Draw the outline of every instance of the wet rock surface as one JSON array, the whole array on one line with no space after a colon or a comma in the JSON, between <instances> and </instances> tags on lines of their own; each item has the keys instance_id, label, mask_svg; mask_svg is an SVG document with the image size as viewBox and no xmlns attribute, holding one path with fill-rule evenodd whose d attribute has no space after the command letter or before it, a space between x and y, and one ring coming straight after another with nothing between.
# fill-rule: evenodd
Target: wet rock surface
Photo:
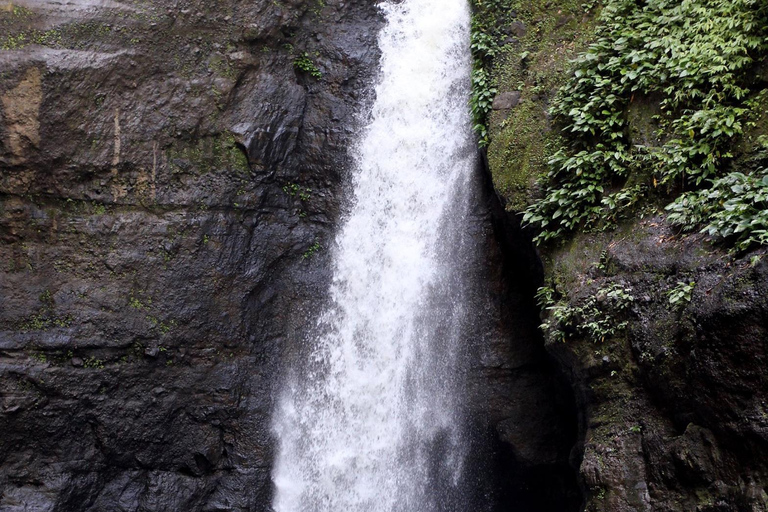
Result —
<instances>
[{"instance_id":1,"label":"wet rock surface","mask_svg":"<svg viewBox=\"0 0 768 512\"><path fill-rule=\"evenodd\" d=\"M490 183L490 176L484 174L485 188L477 202L485 220L480 225L488 240L481 244L485 266L476 281L484 284L482 291L473 298L473 304L482 304L476 326L482 328L474 335L483 342L474 347L472 381L474 412L477 429L486 429L491 448L486 457L486 492L494 496L498 511L543 512L563 512L579 510L582 504L577 468L579 454L572 452L579 436L578 413L572 389L561 369L547 352L538 324L538 310L533 295L542 278L543 268L530 240L515 218L506 214Z\"/></svg>"},{"instance_id":2,"label":"wet rock surface","mask_svg":"<svg viewBox=\"0 0 768 512\"><path fill-rule=\"evenodd\" d=\"M467 462L468 467L475 468L479 504L485 504L481 510L528 512L565 512L579 510L582 500L576 468L571 459L571 451L578 438L578 414L573 393L563 374L545 349L543 338L538 328L538 311L533 297L542 269L533 247L513 218L508 217L490 185L490 177L481 172L473 204L471 237L477 263L469 268L463 282L476 284L468 288L468 301L473 317L467 337L469 411L471 436L474 440Z\"/></svg>"},{"instance_id":3,"label":"wet rock surface","mask_svg":"<svg viewBox=\"0 0 768 512\"><path fill-rule=\"evenodd\" d=\"M27 0L0 12L0 264L0 511L268 510L271 496L270 470L274 452L269 420L282 371L296 356L327 288L331 239L349 194L349 144L368 102L378 60L375 37L382 20L373 1L200 2L55 2ZM470 370L471 415L480 440L473 459L484 482L477 487L492 496L498 510L571 511L577 501L575 472L567 461L576 436L574 402L543 348L531 295L532 278L540 272L527 245L518 251L518 227L506 224L496 197L478 189L472 235L481 265L469 270L482 285L471 299L486 314L468 338L478 362Z\"/></svg>"},{"instance_id":4,"label":"wet rock surface","mask_svg":"<svg viewBox=\"0 0 768 512\"><path fill-rule=\"evenodd\" d=\"M302 338L302 330L327 282L329 239L343 199L348 145L377 65L375 37L381 20L373 2L114 2L29 2L16 3L0 13L3 50L0 54L0 366L0 510L267 510L271 491L269 475L272 453L269 420L281 361ZM319 76L294 65L305 54Z\"/></svg>"},{"instance_id":5,"label":"wet rock surface","mask_svg":"<svg viewBox=\"0 0 768 512\"><path fill-rule=\"evenodd\" d=\"M607 282L619 283L636 298L624 320L629 321L626 330L601 342L576 336L564 343L548 343L548 348L566 368L576 390L582 421L584 459L579 472L589 490L589 510L690 510L711 511L767 510L766 465L768 458L768 421L764 413L768 389L765 371L768 304L765 288L768 277L764 250L737 258L709 245L701 235L680 236L657 218L629 224L614 234L582 236L553 256L551 270L567 287L573 304ZM678 300L681 283L691 285L689 297Z\"/></svg>"}]
</instances>

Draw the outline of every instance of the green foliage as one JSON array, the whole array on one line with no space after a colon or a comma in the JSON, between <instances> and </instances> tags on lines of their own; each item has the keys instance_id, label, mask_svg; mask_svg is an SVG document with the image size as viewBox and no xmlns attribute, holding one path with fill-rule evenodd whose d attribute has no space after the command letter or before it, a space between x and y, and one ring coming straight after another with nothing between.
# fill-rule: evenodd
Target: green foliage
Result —
<instances>
[{"instance_id":1,"label":"green foliage","mask_svg":"<svg viewBox=\"0 0 768 512\"><path fill-rule=\"evenodd\" d=\"M55 301L50 290L46 289L39 295L39 300L42 305L35 314L21 320L17 324L17 328L22 332L45 330L56 327L63 328L69 327L73 321L72 315L62 316L55 316L54 311Z\"/></svg>"},{"instance_id":2,"label":"green foliage","mask_svg":"<svg viewBox=\"0 0 768 512\"><path fill-rule=\"evenodd\" d=\"M315 78L321 78L322 74L321 72L314 63L307 52L304 52L294 60L294 66L300 71L308 74Z\"/></svg>"},{"instance_id":3,"label":"green foliage","mask_svg":"<svg viewBox=\"0 0 768 512\"><path fill-rule=\"evenodd\" d=\"M554 305L556 293L554 289L548 286L544 286L539 288L536 293L535 296L536 301L540 308L545 309Z\"/></svg>"},{"instance_id":4,"label":"green foliage","mask_svg":"<svg viewBox=\"0 0 768 512\"><path fill-rule=\"evenodd\" d=\"M626 312L635 300L629 289L615 283L609 283L601 288L578 304L571 304L565 298L555 302L556 293L553 289L546 287L540 288L536 295L539 305L546 308L548 312L548 318L541 326L548 339L563 342L571 335L588 337L595 342L601 342L623 331L628 325L628 321L620 321L619 317Z\"/></svg>"},{"instance_id":5,"label":"green foliage","mask_svg":"<svg viewBox=\"0 0 768 512\"><path fill-rule=\"evenodd\" d=\"M658 185L692 184L699 185L715 177L732 156L730 150L735 138L743 133L748 114L750 72L756 57L768 50L768 9L760 0L609 0L602 9L596 42L578 59L573 77L560 91L551 111L567 140L566 147L551 160L545 197L526 210L525 221L539 228L538 243L552 240L579 228L594 228L607 223ZM635 95L651 96L660 100L661 115L656 119L663 132L672 135L658 147L633 146L628 136L628 109ZM645 183L632 183L629 179L632 173L648 177Z\"/></svg>"},{"instance_id":6,"label":"green foliage","mask_svg":"<svg viewBox=\"0 0 768 512\"><path fill-rule=\"evenodd\" d=\"M139 310L144 310L149 309L152 304L152 299L153 298L149 297L143 300L141 298L137 297L135 293L131 292L128 303L131 308ZM141 294L144 292L138 292Z\"/></svg>"},{"instance_id":7,"label":"green foliage","mask_svg":"<svg viewBox=\"0 0 768 512\"><path fill-rule=\"evenodd\" d=\"M488 145L487 117L492 108L492 103L497 91L496 87L491 86L491 81L488 72L482 67L476 67L472 73L472 93L470 101L470 105L473 118L473 127L479 138L481 146Z\"/></svg>"},{"instance_id":8,"label":"green foliage","mask_svg":"<svg viewBox=\"0 0 768 512\"><path fill-rule=\"evenodd\" d=\"M167 334L177 325L176 321L172 319L168 322L161 320L156 317L149 315L146 319L152 324L153 328L155 328L163 335Z\"/></svg>"},{"instance_id":9,"label":"green foliage","mask_svg":"<svg viewBox=\"0 0 768 512\"><path fill-rule=\"evenodd\" d=\"M321 247L320 243L316 241L303 253L302 258L303 259L308 259L310 258L317 252L321 249Z\"/></svg>"},{"instance_id":10,"label":"green foliage","mask_svg":"<svg viewBox=\"0 0 768 512\"><path fill-rule=\"evenodd\" d=\"M138 299L132 296L129 300L129 304L132 308L137 309L144 309L144 304Z\"/></svg>"},{"instance_id":11,"label":"green foliage","mask_svg":"<svg viewBox=\"0 0 768 512\"><path fill-rule=\"evenodd\" d=\"M472 91L470 101L474 130L478 134L480 146L484 146L488 144L487 118L492 108L492 103L497 91L490 75L494 60L500 50L496 41L502 39L498 29L503 26L505 19L499 19L511 10L504 0L472 0L472 6L474 11L470 45L473 59L472 84Z\"/></svg>"},{"instance_id":12,"label":"green foliage","mask_svg":"<svg viewBox=\"0 0 768 512\"><path fill-rule=\"evenodd\" d=\"M49 307L53 305L54 302L51 291L47 289L40 295L39 299L42 303Z\"/></svg>"},{"instance_id":13,"label":"green foliage","mask_svg":"<svg viewBox=\"0 0 768 512\"><path fill-rule=\"evenodd\" d=\"M11 2L0 8L0 24L8 24L29 18L35 13L27 7L15 5Z\"/></svg>"},{"instance_id":14,"label":"green foliage","mask_svg":"<svg viewBox=\"0 0 768 512\"><path fill-rule=\"evenodd\" d=\"M676 286L669 291L667 295L670 307L678 308L690 303L696 284L694 281L688 282L678 281Z\"/></svg>"},{"instance_id":15,"label":"green foliage","mask_svg":"<svg viewBox=\"0 0 768 512\"><path fill-rule=\"evenodd\" d=\"M758 245L768 245L768 169L763 169L751 175L734 172L713 181L708 189L685 193L666 208L669 212L668 219L671 223L680 226L685 230L691 230L704 225L701 231L716 239L732 243L737 250L743 251Z\"/></svg>"},{"instance_id":16,"label":"green foliage","mask_svg":"<svg viewBox=\"0 0 768 512\"><path fill-rule=\"evenodd\" d=\"M292 197L298 197L301 201L305 202L311 199L312 190L306 187L302 187L295 183L289 183L282 187L283 192L287 194Z\"/></svg>"},{"instance_id":17,"label":"green foliage","mask_svg":"<svg viewBox=\"0 0 768 512\"><path fill-rule=\"evenodd\" d=\"M245 174L250 171L250 165L245 151L231 132L224 132L216 135L197 138L194 142L177 141L172 147L167 150L167 156L171 170L174 174L188 173L205 174L209 172L230 169Z\"/></svg>"},{"instance_id":18,"label":"green foliage","mask_svg":"<svg viewBox=\"0 0 768 512\"><path fill-rule=\"evenodd\" d=\"M23 33L18 34L6 36L4 39L0 40L0 50L14 50L22 48L27 45L27 35Z\"/></svg>"}]
</instances>

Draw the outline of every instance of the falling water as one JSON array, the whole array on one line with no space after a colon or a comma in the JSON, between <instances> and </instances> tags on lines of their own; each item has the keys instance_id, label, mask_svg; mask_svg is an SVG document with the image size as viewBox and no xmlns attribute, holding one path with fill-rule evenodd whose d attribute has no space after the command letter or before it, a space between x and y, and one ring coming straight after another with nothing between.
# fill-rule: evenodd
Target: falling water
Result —
<instances>
[{"instance_id":1,"label":"falling water","mask_svg":"<svg viewBox=\"0 0 768 512\"><path fill-rule=\"evenodd\" d=\"M308 340L312 348L307 359L286 384L275 415L274 430L279 442L273 477L276 487L275 512L428 512L469 510L462 488L466 479L463 468L466 445L463 411L463 328L466 318L462 273L472 264L464 238L475 157L468 109L470 64L469 45L470 13L466 0L392 0L381 5L387 22L379 36L381 71L370 120L353 151L355 162L354 202L335 240L333 277L329 303Z\"/></svg>"}]
</instances>

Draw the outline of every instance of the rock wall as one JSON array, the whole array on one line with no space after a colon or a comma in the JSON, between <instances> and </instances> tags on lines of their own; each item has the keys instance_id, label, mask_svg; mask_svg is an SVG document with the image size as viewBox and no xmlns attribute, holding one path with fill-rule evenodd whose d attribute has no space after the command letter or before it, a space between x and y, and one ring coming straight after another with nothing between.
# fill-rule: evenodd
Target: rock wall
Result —
<instances>
[{"instance_id":1,"label":"rock wall","mask_svg":"<svg viewBox=\"0 0 768 512\"><path fill-rule=\"evenodd\" d=\"M570 461L578 470L585 497L584 509L591 511L768 511L768 432L766 363L768 302L765 248L735 255L701 234L684 235L667 223L661 205L649 202L613 227L575 235L539 250L543 271L537 286L546 284L555 295L555 309L541 311L549 335L545 347L566 374L577 400L580 436ZM561 135L549 114L550 103L569 75L570 61L594 39L599 2L552 1L535 5L514 1L506 2L512 17L500 28L506 36L493 73L499 89L489 121L488 171L512 224L541 193L537 181L548 173L548 161L557 149ZM652 117L659 113L658 99L637 94L628 104L628 136L634 144L651 145L660 127ZM748 142L766 134L764 121L758 121L734 150L733 169L745 171L766 163L766 156ZM564 317L566 311L596 323L582 328ZM756 88L764 88L768 82L760 76L766 63L756 62Z\"/></svg>"},{"instance_id":2,"label":"rock wall","mask_svg":"<svg viewBox=\"0 0 768 512\"><path fill-rule=\"evenodd\" d=\"M302 338L302 327L325 288L328 244L343 196L348 143L375 72L377 57L375 38L381 20L372 2L207 2L193 0L174 2L17 2L0 4L0 263L0 510L266 510L269 502L271 451L269 420L279 363ZM303 56L309 65L302 69L296 64Z\"/></svg>"},{"instance_id":3,"label":"rock wall","mask_svg":"<svg viewBox=\"0 0 768 512\"><path fill-rule=\"evenodd\" d=\"M577 394L581 413L584 457L579 471L589 493L588 510L761 511L768 507L766 464L768 449L766 405L768 382L764 369L767 351L768 279L765 251L734 260L730 255L708 247L702 236L681 237L656 217L631 223L615 233L581 236L551 257L549 270L565 287L573 304L582 304L592 296L599 299L607 284L618 283L635 298L626 314L612 316L613 323L627 322L627 328L601 341L575 334L565 342L550 340L546 347L567 370ZM682 283L695 282L689 301L675 302L672 293Z\"/></svg>"},{"instance_id":4,"label":"rock wall","mask_svg":"<svg viewBox=\"0 0 768 512\"><path fill-rule=\"evenodd\" d=\"M330 243L349 193L347 149L368 103L377 65L376 34L382 21L373 1L353 0L254 2L185 0L166 2L24 0L0 3L0 406L0 511L268 511L273 445L269 420L281 373L300 353L307 322L312 321L327 288ZM468 341L477 360L471 371L472 419L478 444L470 463L477 473L478 491L494 510L559 512L578 509L580 497L569 454L578 434L574 398L544 350L531 295L540 270L514 224L509 224L487 182L477 190L473 234L481 266L470 269L479 283L471 298L480 315Z\"/></svg>"}]
</instances>

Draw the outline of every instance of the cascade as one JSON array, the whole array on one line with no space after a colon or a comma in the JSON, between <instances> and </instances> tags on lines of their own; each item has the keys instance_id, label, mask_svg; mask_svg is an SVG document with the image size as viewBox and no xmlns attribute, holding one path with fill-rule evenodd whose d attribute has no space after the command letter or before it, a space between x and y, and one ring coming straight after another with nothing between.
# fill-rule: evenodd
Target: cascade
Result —
<instances>
[{"instance_id":1,"label":"cascade","mask_svg":"<svg viewBox=\"0 0 768 512\"><path fill-rule=\"evenodd\" d=\"M468 510L464 461L468 447L464 404L466 299L467 284L462 276L473 264L467 230L476 154L469 112L471 58L469 49L470 13L466 0L391 0L380 5L387 21L379 36L381 67L370 116L353 149L354 199L338 231L333 249L333 276L327 305L307 337L308 353L284 384L272 425L278 444L273 476L275 512L419 512Z\"/></svg>"}]
</instances>

